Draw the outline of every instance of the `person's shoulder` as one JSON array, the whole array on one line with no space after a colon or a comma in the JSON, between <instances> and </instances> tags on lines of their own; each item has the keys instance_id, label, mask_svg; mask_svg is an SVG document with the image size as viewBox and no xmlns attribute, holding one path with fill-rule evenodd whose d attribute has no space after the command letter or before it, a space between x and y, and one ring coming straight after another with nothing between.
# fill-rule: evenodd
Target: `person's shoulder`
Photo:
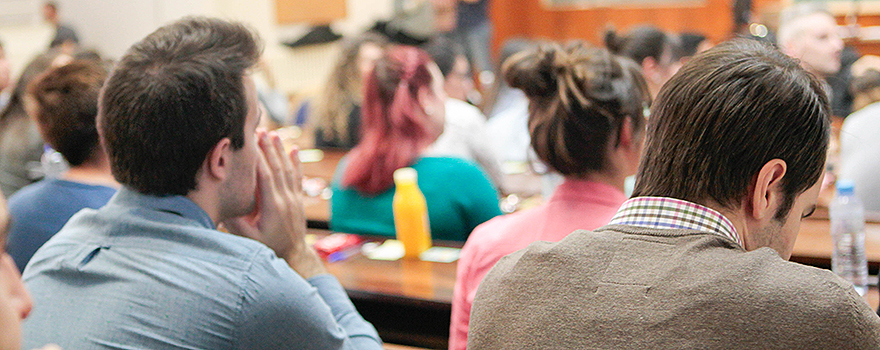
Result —
<instances>
[{"instance_id":1,"label":"person's shoulder","mask_svg":"<svg viewBox=\"0 0 880 350\"><path fill-rule=\"evenodd\" d=\"M413 167L418 171L423 171L445 176L452 174L460 176L468 176L485 175L480 168L475 162L461 158L455 157L438 157L431 156L420 158Z\"/></svg>"},{"instance_id":2,"label":"person's shoulder","mask_svg":"<svg viewBox=\"0 0 880 350\"><path fill-rule=\"evenodd\" d=\"M726 294L736 294L738 298L742 298L785 306L785 314L798 318L819 313L829 317L855 314L854 310L862 309L870 314L871 318L876 317L850 284L846 282L830 271L787 261L779 257L775 251L769 248L762 248L750 252L734 255L740 258L726 258L726 264L729 268L728 281L737 281L738 287L723 289Z\"/></svg>"},{"instance_id":3,"label":"person's shoulder","mask_svg":"<svg viewBox=\"0 0 880 350\"><path fill-rule=\"evenodd\" d=\"M36 210L41 211L42 203L56 199L57 189L56 180L50 179L45 179L26 186L13 194L8 200L8 205L11 215L15 216L27 212Z\"/></svg>"},{"instance_id":4,"label":"person's shoulder","mask_svg":"<svg viewBox=\"0 0 880 350\"><path fill-rule=\"evenodd\" d=\"M845 120L841 128L845 131L857 133L867 131L860 128L866 125L876 125L880 124L880 102L876 102L850 114Z\"/></svg>"},{"instance_id":5,"label":"person's shoulder","mask_svg":"<svg viewBox=\"0 0 880 350\"><path fill-rule=\"evenodd\" d=\"M447 109L446 118L452 118L451 121L462 126L480 126L484 125L486 119L479 108L467 102L456 99L448 98L445 106Z\"/></svg>"}]
</instances>

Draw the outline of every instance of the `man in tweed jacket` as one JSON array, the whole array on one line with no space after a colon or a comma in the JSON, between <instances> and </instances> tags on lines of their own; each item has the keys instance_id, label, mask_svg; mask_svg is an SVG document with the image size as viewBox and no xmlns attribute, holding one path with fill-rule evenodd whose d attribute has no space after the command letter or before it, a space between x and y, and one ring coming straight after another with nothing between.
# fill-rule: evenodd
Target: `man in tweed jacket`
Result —
<instances>
[{"instance_id":1,"label":"man in tweed jacket","mask_svg":"<svg viewBox=\"0 0 880 350\"><path fill-rule=\"evenodd\" d=\"M880 320L849 284L827 271L788 262L802 219L812 213L819 190L829 136L828 99L819 80L798 66L794 60L765 45L750 41L730 41L692 59L662 88L649 121L645 151L632 200L626 201L610 224L592 232L576 231L558 243L538 242L501 260L481 283L473 305L468 349L876 349L880 348Z\"/></svg>"}]
</instances>

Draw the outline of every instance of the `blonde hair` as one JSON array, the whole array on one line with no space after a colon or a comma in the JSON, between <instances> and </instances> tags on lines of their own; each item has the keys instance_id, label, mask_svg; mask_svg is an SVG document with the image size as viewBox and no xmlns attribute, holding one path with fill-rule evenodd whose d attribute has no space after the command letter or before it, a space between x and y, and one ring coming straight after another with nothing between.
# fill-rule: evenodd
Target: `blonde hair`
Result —
<instances>
[{"instance_id":1,"label":"blonde hair","mask_svg":"<svg viewBox=\"0 0 880 350\"><path fill-rule=\"evenodd\" d=\"M334 66L321 94L316 103L314 125L323 132L326 138L349 142L348 137L348 116L354 106L361 104L362 94L362 78L357 66L357 62L360 51L364 45L371 44L383 47L387 45L387 40L378 34L370 33L365 33L343 42L339 58Z\"/></svg>"}]
</instances>

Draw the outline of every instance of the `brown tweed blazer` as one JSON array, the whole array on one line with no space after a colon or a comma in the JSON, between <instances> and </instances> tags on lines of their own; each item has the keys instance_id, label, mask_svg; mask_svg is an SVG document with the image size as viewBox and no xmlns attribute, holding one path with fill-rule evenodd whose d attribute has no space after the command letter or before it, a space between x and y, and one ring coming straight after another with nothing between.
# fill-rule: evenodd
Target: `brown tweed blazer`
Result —
<instances>
[{"instance_id":1,"label":"brown tweed blazer","mask_svg":"<svg viewBox=\"0 0 880 350\"><path fill-rule=\"evenodd\" d=\"M880 349L880 319L851 286L828 271L782 260L774 250L765 247L748 253L734 242L715 234L688 230L667 230L611 225L593 231L576 231L558 243L538 242L501 260L486 277L478 289L472 310L468 349Z\"/></svg>"}]
</instances>

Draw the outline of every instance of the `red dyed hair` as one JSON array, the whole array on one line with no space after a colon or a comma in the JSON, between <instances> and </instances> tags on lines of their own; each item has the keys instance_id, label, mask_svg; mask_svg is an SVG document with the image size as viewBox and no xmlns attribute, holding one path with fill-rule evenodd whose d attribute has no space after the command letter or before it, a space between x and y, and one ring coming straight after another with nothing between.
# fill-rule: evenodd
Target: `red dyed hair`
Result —
<instances>
[{"instance_id":1,"label":"red dyed hair","mask_svg":"<svg viewBox=\"0 0 880 350\"><path fill-rule=\"evenodd\" d=\"M390 188L393 183L393 172L402 167L410 166L422 151L435 140L430 118L423 109L418 100L419 91L426 89L432 94L432 78L428 66L432 61L424 51L413 47L400 46L389 49L377 63L365 81L362 108L361 142L349 153L349 161L342 179L342 185L366 194L378 194Z\"/></svg>"}]
</instances>

